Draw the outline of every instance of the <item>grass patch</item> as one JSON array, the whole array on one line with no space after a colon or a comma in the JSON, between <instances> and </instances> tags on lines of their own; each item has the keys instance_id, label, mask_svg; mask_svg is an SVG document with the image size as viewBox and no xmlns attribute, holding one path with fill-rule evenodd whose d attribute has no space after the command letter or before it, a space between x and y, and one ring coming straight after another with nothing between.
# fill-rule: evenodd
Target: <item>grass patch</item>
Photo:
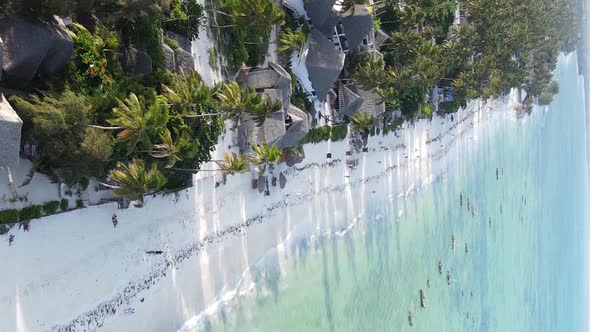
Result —
<instances>
[{"instance_id":1,"label":"grass patch","mask_svg":"<svg viewBox=\"0 0 590 332\"><path fill-rule=\"evenodd\" d=\"M345 125L341 125L337 126L326 126L318 127L310 129L309 133L300 141L300 144L313 143L317 143L330 140L334 141L340 141L346 138L348 131L348 127Z\"/></svg>"},{"instance_id":2,"label":"grass patch","mask_svg":"<svg viewBox=\"0 0 590 332\"><path fill-rule=\"evenodd\" d=\"M217 70L219 69L219 65L217 55L215 48L209 48L208 53L209 59L209 63L212 69Z\"/></svg>"}]
</instances>

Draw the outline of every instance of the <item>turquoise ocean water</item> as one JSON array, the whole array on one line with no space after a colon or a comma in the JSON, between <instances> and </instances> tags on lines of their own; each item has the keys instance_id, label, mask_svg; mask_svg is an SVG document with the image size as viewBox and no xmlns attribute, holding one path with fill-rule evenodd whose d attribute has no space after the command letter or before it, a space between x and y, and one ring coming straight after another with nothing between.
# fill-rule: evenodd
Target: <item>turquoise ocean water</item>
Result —
<instances>
[{"instance_id":1,"label":"turquoise ocean water","mask_svg":"<svg viewBox=\"0 0 590 332\"><path fill-rule=\"evenodd\" d=\"M480 146L450 164L447 174L407 198L372 197L366 202L363 219L344 236L324 238L316 245L288 259L281 269L265 277L268 282L258 286L254 295L238 297L237 303L208 318L201 329L208 331L548 331L582 331L588 314L585 269L584 225L587 220L588 191L586 119L583 103L583 81L577 77L575 54L561 59L555 74L562 88L549 109L538 109L525 119L506 118L489 137L483 137L477 142ZM425 291L426 309L420 308L420 289ZM408 322L409 311L413 312L413 328ZM438 270L439 259L443 264L441 275ZM447 271L452 279L448 286ZM467 199L473 211L467 209ZM455 249L451 245L454 235Z\"/></svg>"}]
</instances>

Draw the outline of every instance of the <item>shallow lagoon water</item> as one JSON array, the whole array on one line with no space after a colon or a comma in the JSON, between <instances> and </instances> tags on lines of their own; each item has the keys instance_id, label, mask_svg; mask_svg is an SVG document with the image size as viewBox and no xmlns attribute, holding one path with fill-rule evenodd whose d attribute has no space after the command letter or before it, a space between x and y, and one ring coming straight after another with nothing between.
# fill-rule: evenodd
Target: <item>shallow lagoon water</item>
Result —
<instances>
[{"instance_id":1,"label":"shallow lagoon water","mask_svg":"<svg viewBox=\"0 0 590 332\"><path fill-rule=\"evenodd\" d=\"M327 227L327 234L299 240L294 250L271 253L252 270L254 289L199 321L197 330L212 331L486 331L580 331L586 314L584 272L584 224L587 220L588 189L585 114L583 104L583 81L578 78L575 55L561 58L556 74L562 89L550 107L537 109L528 117L518 119L503 109L500 120L491 122L492 129L473 133L446 163L446 171L428 184L406 195L389 195L391 182L368 183L360 188L362 201L355 204L357 223L348 231ZM313 217L325 218L325 225L338 225L340 213L335 212ZM422 309L420 303L420 288L426 293L426 308ZM409 325L408 317L410 310L413 314L413 327ZM441 275L438 267L439 261L443 264Z\"/></svg>"}]
</instances>

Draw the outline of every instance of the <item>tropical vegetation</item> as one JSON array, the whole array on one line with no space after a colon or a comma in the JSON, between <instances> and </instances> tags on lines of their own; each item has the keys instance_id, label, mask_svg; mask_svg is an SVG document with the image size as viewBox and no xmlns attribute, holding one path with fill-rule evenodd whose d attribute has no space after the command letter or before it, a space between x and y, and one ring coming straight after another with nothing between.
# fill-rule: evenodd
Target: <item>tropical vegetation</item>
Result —
<instances>
[{"instance_id":1,"label":"tropical vegetation","mask_svg":"<svg viewBox=\"0 0 590 332\"><path fill-rule=\"evenodd\" d=\"M163 187L166 182L166 179L156 163L152 163L151 167L147 168L145 161L141 159L133 159L129 164L118 162L117 168L111 171L109 176L117 185L112 192L119 197L124 197L138 202L138 206L142 206L144 202L144 195L151 192L157 191Z\"/></svg>"},{"instance_id":2,"label":"tropical vegetation","mask_svg":"<svg viewBox=\"0 0 590 332\"><path fill-rule=\"evenodd\" d=\"M382 46L383 60L378 60L365 56L351 62L354 80L368 89L375 88L384 98L389 110L400 109L405 116L410 118L416 115L421 106L434 101L427 98L435 84L453 91L453 100L442 102L438 111L449 112L455 111L469 99L497 97L507 93L510 88L522 88L528 93L523 107L528 110L535 101L541 104L548 104L555 89L550 87L559 52L571 52L576 46L578 24L575 12L578 4L576 0L460 0L456 1L440 0L412 0L401 4L396 1L377 1L372 7L375 18L379 20L379 27L392 37ZM456 21L456 11L460 14L460 21ZM355 1L346 1L350 6Z\"/></svg>"}]
</instances>

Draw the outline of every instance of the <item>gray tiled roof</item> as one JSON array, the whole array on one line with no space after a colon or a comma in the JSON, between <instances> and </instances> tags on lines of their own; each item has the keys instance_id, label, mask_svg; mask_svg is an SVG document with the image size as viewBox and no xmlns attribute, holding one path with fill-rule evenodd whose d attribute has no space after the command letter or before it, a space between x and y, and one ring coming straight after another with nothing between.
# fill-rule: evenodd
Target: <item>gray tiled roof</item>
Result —
<instances>
[{"instance_id":1,"label":"gray tiled roof","mask_svg":"<svg viewBox=\"0 0 590 332\"><path fill-rule=\"evenodd\" d=\"M283 68L279 65L271 62L269 62L269 67L263 68L252 68L242 67L236 77L236 81L260 92L262 92L270 97L274 100L280 100L284 106L284 110L287 110L290 102L291 90L291 75Z\"/></svg>"},{"instance_id":2,"label":"gray tiled roof","mask_svg":"<svg viewBox=\"0 0 590 332\"><path fill-rule=\"evenodd\" d=\"M297 146L299 142L309 131L309 122L307 113L306 113L295 106L291 104L288 113L292 120L292 122L285 134L278 142L278 147L281 149Z\"/></svg>"},{"instance_id":3,"label":"gray tiled roof","mask_svg":"<svg viewBox=\"0 0 590 332\"><path fill-rule=\"evenodd\" d=\"M246 85L269 97L272 101L277 100L282 101L283 107L281 111L273 113L272 118L267 118L261 127L257 127L249 114L242 115L238 129L238 139L241 152L246 155L253 154L252 145L264 143L275 144L281 149L288 147L296 146L301 138L309 131L307 114L290 104L291 92L291 77L289 73L279 65L269 62L269 67L265 68L242 68L236 77L236 81ZM287 130L285 122L285 115L287 112L291 116L292 122Z\"/></svg>"},{"instance_id":4,"label":"gray tiled roof","mask_svg":"<svg viewBox=\"0 0 590 332\"><path fill-rule=\"evenodd\" d=\"M366 6L362 5L355 5L343 14L341 19L348 46L350 50L355 50L362 43L363 39L369 35L373 28L373 19Z\"/></svg>"},{"instance_id":5,"label":"gray tiled roof","mask_svg":"<svg viewBox=\"0 0 590 332\"><path fill-rule=\"evenodd\" d=\"M355 113L359 111L362 105L363 101L360 95L355 92L348 87L343 84L339 84L338 88L339 110L342 115L351 116Z\"/></svg>"},{"instance_id":6,"label":"gray tiled roof","mask_svg":"<svg viewBox=\"0 0 590 332\"><path fill-rule=\"evenodd\" d=\"M256 144L260 144L264 142L271 144L277 144L280 139L285 133L284 113L282 110L274 113L271 118L266 119L263 126L257 127L255 123L252 119L251 115L244 113L240 119L240 124L238 128L238 139L241 152L246 155L250 155L253 153L252 146Z\"/></svg>"},{"instance_id":7,"label":"gray tiled roof","mask_svg":"<svg viewBox=\"0 0 590 332\"><path fill-rule=\"evenodd\" d=\"M2 144L0 144L0 167L9 167L14 169L18 163L20 146L22 121L2 94L0 94L0 138L2 138Z\"/></svg>"},{"instance_id":8,"label":"gray tiled roof","mask_svg":"<svg viewBox=\"0 0 590 332\"><path fill-rule=\"evenodd\" d=\"M338 21L338 14L333 11L332 9L336 1L334 0L304 0L304 6L313 26L325 34L331 36L331 33Z\"/></svg>"},{"instance_id":9,"label":"gray tiled roof","mask_svg":"<svg viewBox=\"0 0 590 332\"><path fill-rule=\"evenodd\" d=\"M285 69L275 63L269 62L269 67L265 68L243 68L238 75L237 80L242 81L248 86L254 89L266 89L270 88L279 89L291 89L291 76Z\"/></svg>"},{"instance_id":10,"label":"gray tiled roof","mask_svg":"<svg viewBox=\"0 0 590 332\"><path fill-rule=\"evenodd\" d=\"M376 93L374 89L372 90L365 90L357 86L356 90L363 100L363 103L360 109L362 112L366 112L376 117L382 116L385 111L385 103L382 97Z\"/></svg>"},{"instance_id":11,"label":"gray tiled roof","mask_svg":"<svg viewBox=\"0 0 590 332\"><path fill-rule=\"evenodd\" d=\"M365 90L356 84L349 84L345 86L341 84L339 87L340 114L350 116L357 112L364 112L372 115L375 117L381 116L385 111L385 103L382 97L375 92L375 90Z\"/></svg>"},{"instance_id":12,"label":"gray tiled roof","mask_svg":"<svg viewBox=\"0 0 590 332\"><path fill-rule=\"evenodd\" d=\"M290 97L291 95L290 91L286 90L276 89L266 89L261 92L261 93L267 96L273 101L277 101L277 100L281 102L283 106L283 110L287 112L290 102Z\"/></svg>"},{"instance_id":13,"label":"gray tiled roof","mask_svg":"<svg viewBox=\"0 0 590 332\"><path fill-rule=\"evenodd\" d=\"M345 55L338 49L334 45L326 36L316 29L312 29L309 38L309 49L306 60L306 66L308 70L310 80L317 97L320 101L324 101L329 90L337 80L344 65Z\"/></svg>"}]
</instances>

